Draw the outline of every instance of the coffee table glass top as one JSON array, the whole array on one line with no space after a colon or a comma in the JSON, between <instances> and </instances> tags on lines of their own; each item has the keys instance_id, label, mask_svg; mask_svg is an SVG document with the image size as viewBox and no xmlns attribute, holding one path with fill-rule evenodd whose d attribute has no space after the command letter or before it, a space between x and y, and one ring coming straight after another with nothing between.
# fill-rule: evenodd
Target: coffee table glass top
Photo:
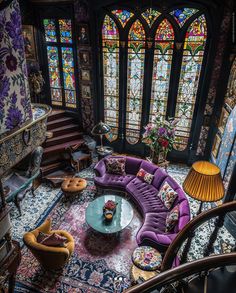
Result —
<instances>
[{"instance_id":1,"label":"coffee table glass top","mask_svg":"<svg viewBox=\"0 0 236 293\"><path fill-rule=\"evenodd\" d=\"M104 195L97 198L89 204L86 210L86 220L87 224L95 230L102 233L107 234L117 233L122 230L129 225L132 220L133 216L133 209L131 205L128 201L121 197L116 195ZM112 200L118 203L116 207L116 212L114 213L112 221L108 221L104 219L103 212L103 206L108 200Z\"/></svg>"}]
</instances>

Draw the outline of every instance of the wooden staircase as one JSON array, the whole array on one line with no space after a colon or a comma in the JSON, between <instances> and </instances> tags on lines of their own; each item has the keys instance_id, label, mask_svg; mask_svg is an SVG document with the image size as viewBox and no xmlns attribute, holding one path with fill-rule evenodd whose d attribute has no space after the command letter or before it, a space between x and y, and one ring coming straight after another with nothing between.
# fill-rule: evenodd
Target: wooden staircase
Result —
<instances>
[{"instance_id":1,"label":"wooden staircase","mask_svg":"<svg viewBox=\"0 0 236 293\"><path fill-rule=\"evenodd\" d=\"M43 179L44 177L56 171L64 169L68 164L68 156L65 150L67 147L84 143L83 134L79 126L76 122L73 117L68 116L66 112L62 110L53 110L50 116L48 117L47 130L53 133L52 138L47 138L43 145L44 150L42 164L41 166Z\"/></svg>"}]
</instances>

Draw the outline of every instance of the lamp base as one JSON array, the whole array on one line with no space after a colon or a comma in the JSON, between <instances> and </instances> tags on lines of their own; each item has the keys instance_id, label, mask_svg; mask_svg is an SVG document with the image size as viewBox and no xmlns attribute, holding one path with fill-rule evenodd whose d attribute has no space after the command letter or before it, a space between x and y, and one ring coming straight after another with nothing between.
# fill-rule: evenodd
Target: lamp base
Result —
<instances>
[{"instance_id":1,"label":"lamp base","mask_svg":"<svg viewBox=\"0 0 236 293\"><path fill-rule=\"evenodd\" d=\"M101 146L96 146L96 150L100 152L104 152L106 150L104 146L100 145Z\"/></svg>"}]
</instances>

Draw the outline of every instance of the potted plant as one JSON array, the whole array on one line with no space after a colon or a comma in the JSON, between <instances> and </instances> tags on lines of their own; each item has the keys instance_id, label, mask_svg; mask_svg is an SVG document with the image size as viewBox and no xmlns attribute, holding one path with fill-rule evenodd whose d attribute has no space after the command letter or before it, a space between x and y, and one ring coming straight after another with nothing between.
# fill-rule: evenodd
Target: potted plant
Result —
<instances>
[{"instance_id":1,"label":"potted plant","mask_svg":"<svg viewBox=\"0 0 236 293\"><path fill-rule=\"evenodd\" d=\"M168 120L162 120L160 115L157 115L153 123L150 123L145 126L145 132L144 132L142 141L150 147L150 158L153 163L161 163L166 160L166 157L169 151L171 151L175 142L175 135L176 125L179 121L173 118L169 118Z\"/></svg>"}]
</instances>

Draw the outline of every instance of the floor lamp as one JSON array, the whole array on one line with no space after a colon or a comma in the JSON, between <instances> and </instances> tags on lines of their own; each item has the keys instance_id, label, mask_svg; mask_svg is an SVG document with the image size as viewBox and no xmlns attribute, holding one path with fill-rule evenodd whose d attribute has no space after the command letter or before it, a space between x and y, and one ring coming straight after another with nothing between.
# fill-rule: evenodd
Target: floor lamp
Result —
<instances>
[{"instance_id":1,"label":"floor lamp","mask_svg":"<svg viewBox=\"0 0 236 293\"><path fill-rule=\"evenodd\" d=\"M197 215L201 213L202 209L203 202L214 202L218 201L223 198L224 194L224 188L222 179L219 167L214 164L207 161L196 161L192 166L183 184L183 188L186 193L191 197L201 202L198 210Z\"/></svg>"},{"instance_id":2,"label":"floor lamp","mask_svg":"<svg viewBox=\"0 0 236 293\"><path fill-rule=\"evenodd\" d=\"M99 135L100 137L101 142L101 146L98 147L99 151L104 151L103 142L102 143L103 138L103 134L104 135L110 132L111 131L111 127L107 124L101 121L99 123L94 126L91 132L94 135Z\"/></svg>"}]
</instances>

